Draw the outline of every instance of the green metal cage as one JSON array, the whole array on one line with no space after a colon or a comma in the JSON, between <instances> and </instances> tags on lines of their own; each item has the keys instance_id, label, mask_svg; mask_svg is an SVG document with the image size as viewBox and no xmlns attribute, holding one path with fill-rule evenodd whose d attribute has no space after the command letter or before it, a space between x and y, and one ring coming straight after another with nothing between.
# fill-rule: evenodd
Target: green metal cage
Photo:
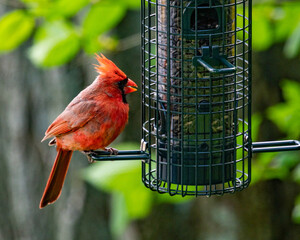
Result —
<instances>
[{"instance_id":1,"label":"green metal cage","mask_svg":"<svg viewBox=\"0 0 300 240\"><path fill-rule=\"evenodd\" d=\"M246 146L251 145L250 131L251 101L251 76L249 68L251 64L251 5L249 1L240 1L224 0L220 1L204 0L187 1L183 0L160 0L152 1L144 0L142 10L142 52L143 100L143 139L148 145L147 150L152 159L143 162L143 181L150 189L171 194L190 195L202 195L223 194L227 192L234 192L246 188L250 182L250 166L251 153L245 150Z\"/></svg>"},{"instance_id":2,"label":"green metal cage","mask_svg":"<svg viewBox=\"0 0 300 240\"><path fill-rule=\"evenodd\" d=\"M120 151L118 156L109 156L109 152L95 152L90 155L95 160L142 160L142 182L151 190L172 195L191 195L200 196L221 195L242 190L248 186L251 180L251 163L252 153L259 152L300 150L300 142L295 140L263 142L252 143L251 138L251 13L252 0L142 0L141 14L142 64L142 136L141 149L137 151Z\"/></svg>"}]
</instances>

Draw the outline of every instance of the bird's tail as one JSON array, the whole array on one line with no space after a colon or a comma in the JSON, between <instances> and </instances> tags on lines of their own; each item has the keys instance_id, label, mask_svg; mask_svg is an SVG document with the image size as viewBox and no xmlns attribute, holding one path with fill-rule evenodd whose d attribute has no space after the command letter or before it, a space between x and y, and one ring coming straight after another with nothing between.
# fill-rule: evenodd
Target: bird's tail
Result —
<instances>
[{"instance_id":1,"label":"bird's tail","mask_svg":"<svg viewBox=\"0 0 300 240\"><path fill-rule=\"evenodd\" d=\"M64 180L66 176L73 151L65 150L58 148L57 155L52 169L45 189L42 198L40 202L40 206L38 207L42 208L46 206L51 203L55 202L59 197L64 183Z\"/></svg>"}]
</instances>

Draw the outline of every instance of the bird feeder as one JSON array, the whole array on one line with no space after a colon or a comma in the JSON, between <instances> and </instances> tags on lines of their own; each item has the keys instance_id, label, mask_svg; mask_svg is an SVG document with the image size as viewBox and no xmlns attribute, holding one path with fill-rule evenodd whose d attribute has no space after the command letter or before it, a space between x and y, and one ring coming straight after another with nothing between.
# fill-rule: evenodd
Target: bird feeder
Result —
<instances>
[{"instance_id":1,"label":"bird feeder","mask_svg":"<svg viewBox=\"0 0 300 240\"><path fill-rule=\"evenodd\" d=\"M107 152L96 152L90 156L95 160L119 160L142 159L142 180L147 188L162 193L168 193L172 195L221 195L225 193L231 193L242 190L248 186L251 180L251 163L252 153L260 152L300 150L300 142L293 140L252 143L251 136L251 64L251 0L238 1L231 0L142 0L141 24L142 52L142 137L141 151L122 151L116 156L107 156Z\"/></svg>"}]
</instances>

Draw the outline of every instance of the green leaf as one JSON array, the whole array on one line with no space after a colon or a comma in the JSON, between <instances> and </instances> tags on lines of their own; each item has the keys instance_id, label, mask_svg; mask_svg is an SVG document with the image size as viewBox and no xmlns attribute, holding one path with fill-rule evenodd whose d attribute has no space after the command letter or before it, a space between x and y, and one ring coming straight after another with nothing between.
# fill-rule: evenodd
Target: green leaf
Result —
<instances>
[{"instance_id":1,"label":"green leaf","mask_svg":"<svg viewBox=\"0 0 300 240\"><path fill-rule=\"evenodd\" d=\"M299 54L300 50L300 21L298 25L295 29L291 35L286 42L284 48L284 52L286 57L289 58L293 58L297 56Z\"/></svg>"},{"instance_id":2,"label":"green leaf","mask_svg":"<svg viewBox=\"0 0 300 240\"><path fill-rule=\"evenodd\" d=\"M284 98L287 102L288 103L293 105L294 106L299 106L300 96L299 91L300 93L300 83L292 80L285 79L281 84L281 87L283 91Z\"/></svg>"},{"instance_id":3,"label":"green leaf","mask_svg":"<svg viewBox=\"0 0 300 240\"><path fill-rule=\"evenodd\" d=\"M102 49L111 51L115 51L118 45L118 39L111 37L107 35L100 35L102 36L85 39L84 42L84 48L87 53L93 53L97 52L102 51Z\"/></svg>"},{"instance_id":4,"label":"green leaf","mask_svg":"<svg viewBox=\"0 0 300 240\"><path fill-rule=\"evenodd\" d=\"M252 40L253 48L257 51L261 51L266 50L273 44L274 38L273 33L274 35L273 28L274 28L270 23L269 15L270 16L271 15L273 8L269 6L262 6L258 5L258 6L253 8L253 42Z\"/></svg>"},{"instance_id":5,"label":"green leaf","mask_svg":"<svg viewBox=\"0 0 300 240\"><path fill-rule=\"evenodd\" d=\"M275 43L280 43L286 41L286 39L290 39L286 42L284 51L287 57L295 57L299 52L298 37L297 25L299 25L300 17L299 13L300 9L300 2L285 2L279 5L273 3L277 2L273 0L266 0L264 1L259 1L253 5L253 49L257 51L262 51L266 50Z\"/></svg>"},{"instance_id":6,"label":"green leaf","mask_svg":"<svg viewBox=\"0 0 300 240\"><path fill-rule=\"evenodd\" d=\"M278 127L281 131L287 133L289 138L296 138L296 139L300 137L300 103L299 105L300 99L300 84L294 81L288 80L284 80L282 83L282 89L285 101L269 108L267 111L268 118L274 122Z\"/></svg>"},{"instance_id":7,"label":"green leaf","mask_svg":"<svg viewBox=\"0 0 300 240\"><path fill-rule=\"evenodd\" d=\"M116 4L115 2L106 1L102 1L92 6L90 10L84 20L82 28L83 38L83 46L86 52L91 53L98 51L103 48L106 48L104 43L101 42L101 34L102 34L113 28L122 20L126 13L127 7L124 3L120 3Z\"/></svg>"},{"instance_id":8,"label":"green leaf","mask_svg":"<svg viewBox=\"0 0 300 240\"><path fill-rule=\"evenodd\" d=\"M55 8L56 12L62 13L60 14L69 17L74 15L91 1L87 0L75 0L77 1L71 0L60 0L55 2Z\"/></svg>"},{"instance_id":9,"label":"green leaf","mask_svg":"<svg viewBox=\"0 0 300 240\"><path fill-rule=\"evenodd\" d=\"M0 20L0 51L9 51L14 49L20 45L23 42L28 39L31 34L35 24L33 18L23 10L17 10L4 15Z\"/></svg>"},{"instance_id":10,"label":"green leaf","mask_svg":"<svg viewBox=\"0 0 300 240\"><path fill-rule=\"evenodd\" d=\"M83 34L85 37L89 37L98 36L114 27L121 21L124 16L126 12L126 6L121 4L116 4L112 1L113 2L107 1L102 1L92 6L83 23Z\"/></svg>"},{"instance_id":11,"label":"green leaf","mask_svg":"<svg viewBox=\"0 0 300 240\"><path fill-rule=\"evenodd\" d=\"M38 30L35 37L35 41L33 46L29 50L29 57L33 63L37 65L37 66L48 67L56 66L64 64L72 59L79 50L80 46L80 42L78 36L74 30L71 25L63 21L55 21L53 22L47 22L42 26Z\"/></svg>"},{"instance_id":12,"label":"green leaf","mask_svg":"<svg viewBox=\"0 0 300 240\"><path fill-rule=\"evenodd\" d=\"M83 47L86 53L88 53L92 54L96 52L100 52L102 51L102 47L103 47L99 38L98 37L95 37L91 38L87 38L83 40Z\"/></svg>"},{"instance_id":13,"label":"green leaf","mask_svg":"<svg viewBox=\"0 0 300 240\"><path fill-rule=\"evenodd\" d=\"M281 5L281 7L275 7L273 15L275 17L273 17L275 25L274 29L275 31L275 37L277 42L282 42L286 40L293 32L297 26L299 22L300 18L299 12L300 10L300 4L296 2L286 2Z\"/></svg>"},{"instance_id":14,"label":"green leaf","mask_svg":"<svg viewBox=\"0 0 300 240\"><path fill-rule=\"evenodd\" d=\"M62 17L69 17L73 16L79 11L87 5L89 4L90 0L54 0L56 1L50 0L22 0L30 10L31 13L37 17L41 16L46 18L50 20L56 19Z\"/></svg>"}]
</instances>

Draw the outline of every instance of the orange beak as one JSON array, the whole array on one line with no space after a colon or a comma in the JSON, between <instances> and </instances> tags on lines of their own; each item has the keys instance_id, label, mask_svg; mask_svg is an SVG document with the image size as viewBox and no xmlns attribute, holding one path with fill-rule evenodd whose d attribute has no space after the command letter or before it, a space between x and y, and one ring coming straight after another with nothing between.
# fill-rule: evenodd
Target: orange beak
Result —
<instances>
[{"instance_id":1,"label":"orange beak","mask_svg":"<svg viewBox=\"0 0 300 240\"><path fill-rule=\"evenodd\" d=\"M127 94L137 91L138 86L137 85L135 82L130 79L128 79L128 81L124 88L124 94Z\"/></svg>"}]
</instances>

